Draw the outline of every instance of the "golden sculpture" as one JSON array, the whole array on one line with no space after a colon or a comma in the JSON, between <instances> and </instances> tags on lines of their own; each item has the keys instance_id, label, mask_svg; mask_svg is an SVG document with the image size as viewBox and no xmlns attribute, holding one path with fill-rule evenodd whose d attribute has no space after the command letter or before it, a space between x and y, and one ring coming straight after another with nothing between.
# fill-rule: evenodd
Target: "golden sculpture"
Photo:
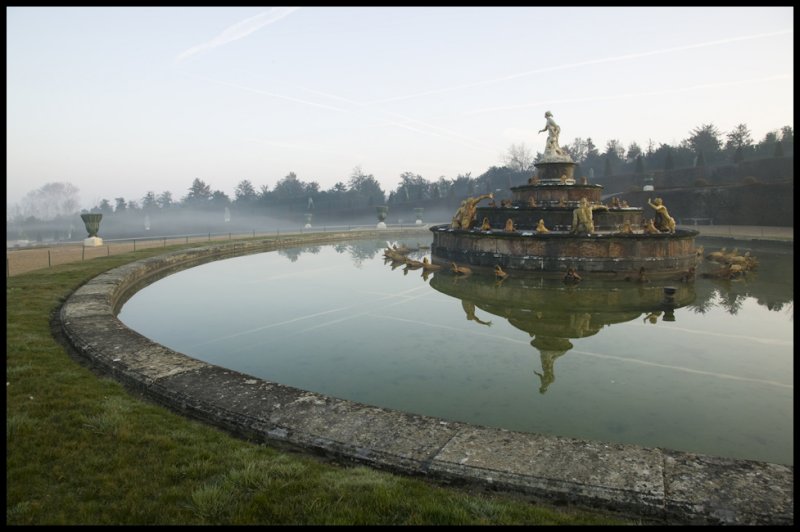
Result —
<instances>
[{"instance_id":1,"label":"golden sculpture","mask_svg":"<svg viewBox=\"0 0 800 532\"><path fill-rule=\"evenodd\" d=\"M487 193L474 198L468 198L462 202L462 207L458 210L461 211L460 222L460 228L467 230L471 228L472 224L476 217L477 204L484 199L493 199L494 197L492 193Z\"/></svg>"},{"instance_id":2,"label":"golden sculpture","mask_svg":"<svg viewBox=\"0 0 800 532\"><path fill-rule=\"evenodd\" d=\"M540 234L548 233L551 231L545 226L543 218L542 220L541 218L538 223L536 228L536 232Z\"/></svg>"},{"instance_id":3,"label":"golden sculpture","mask_svg":"<svg viewBox=\"0 0 800 532\"><path fill-rule=\"evenodd\" d=\"M528 200L528 206L531 207L536 207L537 205L534 196L530 196Z\"/></svg>"},{"instance_id":4,"label":"golden sculpture","mask_svg":"<svg viewBox=\"0 0 800 532\"><path fill-rule=\"evenodd\" d=\"M648 219L645 224L644 231L647 234L660 234L660 231L656 228L652 219Z\"/></svg>"},{"instance_id":5,"label":"golden sculpture","mask_svg":"<svg viewBox=\"0 0 800 532\"><path fill-rule=\"evenodd\" d=\"M434 264L429 261L427 257L424 257L422 263L423 269L426 271L436 271L441 269L442 267L440 265Z\"/></svg>"},{"instance_id":6,"label":"golden sculpture","mask_svg":"<svg viewBox=\"0 0 800 532\"><path fill-rule=\"evenodd\" d=\"M456 229L461 227L461 220L464 214L466 207L466 200L463 200L460 205L458 209L452 219L451 227Z\"/></svg>"},{"instance_id":7,"label":"golden sculpture","mask_svg":"<svg viewBox=\"0 0 800 532\"><path fill-rule=\"evenodd\" d=\"M501 266L500 265L496 265L494 271L495 277L499 280L504 280L508 277L508 273L502 270Z\"/></svg>"},{"instance_id":8,"label":"golden sculpture","mask_svg":"<svg viewBox=\"0 0 800 532\"><path fill-rule=\"evenodd\" d=\"M515 230L514 223L513 221L510 217L506 222L504 229L504 231L509 232L514 232Z\"/></svg>"},{"instance_id":9,"label":"golden sculpture","mask_svg":"<svg viewBox=\"0 0 800 532\"><path fill-rule=\"evenodd\" d=\"M706 257L707 260L715 262L722 262L726 254L726 248L724 247L719 250L709 253Z\"/></svg>"},{"instance_id":10,"label":"golden sculpture","mask_svg":"<svg viewBox=\"0 0 800 532\"><path fill-rule=\"evenodd\" d=\"M738 265L747 270L754 270L758 265L758 261L755 257L751 256L750 251L746 251L744 255L737 255L731 254L731 256L726 257L726 263L732 265Z\"/></svg>"},{"instance_id":11,"label":"golden sculpture","mask_svg":"<svg viewBox=\"0 0 800 532\"><path fill-rule=\"evenodd\" d=\"M457 275L469 275L473 272L469 267L457 265L454 261L451 264L451 272Z\"/></svg>"},{"instance_id":12,"label":"golden sculpture","mask_svg":"<svg viewBox=\"0 0 800 532\"><path fill-rule=\"evenodd\" d=\"M576 283L581 281L582 277L571 267L569 267L563 279L564 283Z\"/></svg>"},{"instance_id":13,"label":"golden sculpture","mask_svg":"<svg viewBox=\"0 0 800 532\"><path fill-rule=\"evenodd\" d=\"M648 203L656 212L654 224L659 231L673 233L675 232L676 224L675 220L669 215L668 211L661 198L655 198L654 202L648 199Z\"/></svg>"},{"instance_id":14,"label":"golden sculpture","mask_svg":"<svg viewBox=\"0 0 800 532\"><path fill-rule=\"evenodd\" d=\"M629 205L626 200L622 200L620 205L622 209L623 208L629 208Z\"/></svg>"},{"instance_id":15,"label":"golden sculpture","mask_svg":"<svg viewBox=\"0 0 800 532\"><path fill-rule=\"evenodd\" d=\"M405 262L407 270L408 269L418 269L423 267L423 262L412 259L406 258Z\"/></svg>"},{"instance_id":16,"label":"golden sculpture","mask_svg":"<svg viewBox=\"0 0 800 532\"><path fill-rule=\"evenodd\" d=\"M491 230L491 227L489 222L488 217L484 217L481 227L480 231L487 231Z\"/></svg>"},{"instance_id":17,"label":"golden sculpture","mask_svg":"<svg viewBox=\"0 0 800 532\"><path fill-rule=\"evenodd\" d=\"M653 324L657 323L657 319L661 316L662 312L660 311L655 311L657 312L652 312L647 315L643 320L644 324L648 321L652 324Z\"/></svg>"},{"instance_id":18,"label":"golden sculpture","mask_svg":"<svg viewBox=\"0 0 800 532\"><path fill-rule=\"evenodd\" d=\"M560 178L560 184L562 184L562 185L567 183L567 178L566 174L563 174Z\"/></svg>"},{"instance_id":19,"label":"golden sculpture","mask_svg":"<svg viewBox=\"0 0 800 532\"><path fill-rule=\"evenodd\" d=\"M590 205L586 197L582 197L578 207L573 212L572 233L579 233L583 232L588 233L594 233L595 229L593 221L593 210L601 209L605 210L609 209L604 205Z\"/></svg>"},{"instance_id":20,"label":"golden sculpture","mask_svg":"<svg viewBox=\"0 0 800 532\"><path fill-rule=\"evenodd\" d=\"M627 219L623 224L621 229L620 232L624 234L633 234L633 230L629 221Z\"/></svg>"}]
</instances>

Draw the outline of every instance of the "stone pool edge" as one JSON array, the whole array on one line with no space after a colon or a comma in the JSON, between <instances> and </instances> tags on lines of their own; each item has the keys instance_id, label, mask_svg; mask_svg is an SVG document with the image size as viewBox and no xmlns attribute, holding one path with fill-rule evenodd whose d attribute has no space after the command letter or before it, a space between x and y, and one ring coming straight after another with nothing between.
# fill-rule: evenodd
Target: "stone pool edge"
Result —
<instances>
[{"instance_id":1,"label":"stone pool edge","mask_svg":"<svg viewBox=\"0 0 800 532\"><path fill-rule=\"evenodd\" d=\"M92 366L165 407L255 441L294 448L404 474L423 476L435 481L516 493L550 504L570 504L582 508L607 510L642 519L684 524L793 524L793 466L724 458L663 449L516 432L454 422L375 407L282 385L202 362L162 346L125 327L115 316L123 303L141 287L169 273L214 260L294 246L327 243L356 238L379 238L418 234L418 229L306 234L301 236L221 243L167 253L123 265L89 280L66 299L58 314L61 329L76 352Z\"/></svg>"}]
</instances>

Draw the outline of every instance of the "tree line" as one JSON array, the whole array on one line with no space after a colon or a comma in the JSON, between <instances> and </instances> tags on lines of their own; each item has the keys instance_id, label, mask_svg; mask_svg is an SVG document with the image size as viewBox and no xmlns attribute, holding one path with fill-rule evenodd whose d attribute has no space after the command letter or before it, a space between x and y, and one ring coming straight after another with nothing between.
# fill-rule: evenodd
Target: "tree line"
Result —
<instances>
[{"instance_id":1,"label":"tree line","mask_svg":"<svg viewBox=\"0 0 800 532\"><path fill-rule=\"evenodd\" d=\"M196 177L183 197L175 198L170 191L147 191L141 199L105 198L86 212L100 212L105 214L148 213L179 209L198 211L223 211L226 207L244 214L266 212L308 211L315 212L352 211L378 205L397 205L466 197L478 193L501 191L526 182L543 153L534 153L523 144L512 144L502 158L502 166L493 166L474 179L469 172L450 178L442 176L432 181L410 171L400 174L397 189L385 193L378 179L356 167L347 178L339 181L328 190L323 190L317 181L303 181L293 171L278 181L271 190L267 184L258 186L249 179L243 179L236 185L233 197ZM690 131L689 136L675 146L663 143L657 146L650 140L645 147L633 142L626 147L616 139L608 140L602 153L590 138L577 138L562 147L580 167L581 176L587 177L638 174L695 166L709 166L737 163L750 159L793 156L793 127L787 126L767 133L761 141L755 142L746 124L740 124L725 134L712 124L701 124ZM21 222L26 219L45 220L76 213L78 205L77 198L78 189L69 183L50 183L28 195L6 214L9 221Z\"/></svg>"}]
</instances>

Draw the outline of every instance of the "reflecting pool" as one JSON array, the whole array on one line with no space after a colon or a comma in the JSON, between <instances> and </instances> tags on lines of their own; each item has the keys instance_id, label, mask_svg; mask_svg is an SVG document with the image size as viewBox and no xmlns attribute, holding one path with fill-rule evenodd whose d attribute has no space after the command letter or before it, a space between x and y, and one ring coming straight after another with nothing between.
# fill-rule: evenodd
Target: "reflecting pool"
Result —
<instances>
[{"instance_id":1,"label":"reflecting pool","mask_svg":"<svg viewBox=\"0 0 800 532\"><path fill-rule=\"evenodd\" d=\"M694 283L584 281L566 286L561 280L510 276L502 282L477 274L460 278L443 269L429 274L384 261L385 240L364 240L243 256L212 262L165 277L139 291L124 305L118 316L127 326L160 343L192 357L272 381L358 402L481 425L563 436L626 443L793 465L793 247L742 242L739 251L751 250L760 263L758 270L739 280L699 278ZM409 256L420 260L430 252L416 239L399 242L418 249ZM716 246L698 239L709 253ZM675 287L674 295L665 294L665 286Z\"/></svg>"}]
</instances>

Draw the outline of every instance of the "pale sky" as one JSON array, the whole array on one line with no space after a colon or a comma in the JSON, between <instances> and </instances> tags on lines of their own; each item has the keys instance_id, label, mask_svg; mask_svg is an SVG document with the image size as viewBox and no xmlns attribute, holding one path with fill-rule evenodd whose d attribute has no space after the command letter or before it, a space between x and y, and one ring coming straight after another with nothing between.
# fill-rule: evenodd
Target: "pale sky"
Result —
<instances>
[{"instance_id":1,"label":"pale sky","mask_svg":"<svg viewBox=\"0 0 800 532\"><path fill-rule=\"evenodd\" d=\"M66 181L80 188L82 209L119 196L139 201L147 191L168 191L179 201L196 177L233 198L235 186L244 179L271 188L290 171L325 190L348 178L356 166L379 179L386 193L398 187L400 173L410 171L432 181L469 172L476 177L501 161L511 144L523 143L535 153L544 149L544 113L549 110L561 128L561 144L589 136L602 152L607 141L678 144L696 127L710 123L725 133L745 122L757 143L767 132L793 125L793 7L236 7L7 7L7 205L49 182Z\"/></svg>"}]
</instances>

